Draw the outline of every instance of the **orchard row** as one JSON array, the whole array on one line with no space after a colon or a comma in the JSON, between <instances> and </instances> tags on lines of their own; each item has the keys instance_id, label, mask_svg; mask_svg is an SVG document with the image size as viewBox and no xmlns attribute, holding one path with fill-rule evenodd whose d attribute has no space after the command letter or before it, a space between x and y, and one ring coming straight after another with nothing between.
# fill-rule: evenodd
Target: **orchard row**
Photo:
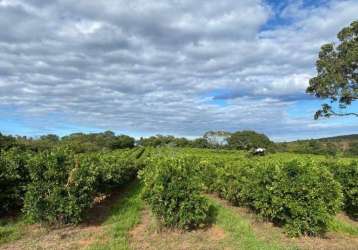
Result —
<instances>
[{"instance_id":1,"label":"orchard row","mask_svg":"<svg viewBox=\"0 0 358 250\"><path fill-rule=\"evenodd\" d=\"M0 213L5 213L19 208L30 221L50 224L77 223L82 221L87 210L93 205L96 198L130 182L138 176L144 186L143 197L162 224L166 226L190 229L206 225L214 219L215 214L205 193L214 193L236 205L248 207L262 218L284 227L289 235L297 236L302 234L317 235L325 233L329 224L337 213L343 210L354 219L358 219L358 163L351 160L341 160L289 154L274 154L263 157L249 157L238 151L191 149L175 149L134 148L136 149L77 154L65 149L58 149L36 153L31 153L14 149L0 152Z\"/></svg>"}]
</instances>

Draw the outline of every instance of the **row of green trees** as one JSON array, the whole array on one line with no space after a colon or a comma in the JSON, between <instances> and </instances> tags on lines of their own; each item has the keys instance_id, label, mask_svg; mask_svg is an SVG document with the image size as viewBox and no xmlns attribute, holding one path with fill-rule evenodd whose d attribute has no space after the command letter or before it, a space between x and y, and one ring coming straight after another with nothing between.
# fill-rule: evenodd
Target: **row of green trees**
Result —
<instances>
[{"instance_id":1,"label":"row of green trees","mask_svg":"<svg viewBox=\"0 0 358 250\"><path fill-rule=\"evenodd\" d=\"M353 156L358 155L358 143L356 139L328 140L305 140L281 143L273 143L265 134L261 134L254 131L239 131L232 133L221 131L210 131L205 133L203 137L191 140L181 137L158 135L145 138L141 138L137 141L132 137L125 135L115 135L112 131L107 131L102 133L85 134L81 133L72 134L61 138L55 135L48 135L42 136L36 139L24 137L19 137L7 136L0 134L0 149L8 149L14 147L18 147L27 150L38 152L51 149L57 147L66 147L77 153L92 152L128 148L132 148L136 146L151 147L181 147L200 148L229 149L250 150L258 147L265 148L271 152L288 152L308 154L330 155L334 156L339 155Z\"/></svg>"},{"instance_id":2,"label":"row of green trees","mask_svg":"<svg viewBox=\"0 0 358 250\"><path fill-rule=\"evenodd\" d=\"M135 138L125 135L116 135L111 131L107 131L102 133L92 133L88 134L80 133L76 133L60 138L59 136L52 134L41 136L39 138L23 137L19 136L17 137L6 135L2 135L0 132L0 149L7 149L15 147L36 152L52 149L58 147L68 148L77 153L92 152L106 150L111 150L127 148L133 148L135 145Z\"/></svg>"},{"instance_id":3,"label":"row of green trees","mask_svg":"<svg viewBox=\"0 0 358 250\"><path fill-rule=\"evenodd\" d=\"M358 140L350 140L348 139L339 141L319 140L311 139L313 140L302 140L291 142L281 143L277 143L275 147L277 151L307 154L327 155L334 156L338 155L343 156L358 156Z\"/></svg>"},{"instance_id":4,"label":"row of green trees","mask_svg":"<svg viewBox=\"0 0 358 250\"><path fill-rule=\"evenodd\" d=\"M31 156L31 155L26 152L13 148L6 151L4 150L0 150L0 210L0 215L6 212L17 210L22 207L27 185L29 182L30 177L27 163Z\"/></svg>"},{"instance_id":5,"label":"row of green trees","mask_svg":"<svg viewBox=\"0 0 358 250\"><path fill-rule=\"evenodd\" d=\"M296 236L303 234L314 235L319 235L325 233L335 214L340 211L342 200L342 192L340 184L335 180L330 172L326 169L322 168L316 163L312 161L300 160L286 162L270 161L257 163L250 161L225 164L213 174L216 178L213 180L211 188L220 194L220 196L239 206L246 206L250 208L260 216L271 221L276 224L284 227L289 235Z\"/></svg>"},{"instance_id":6,"label":"row of green trees","mask_svg":"<svg viewBox=\"0 0 358 250\"><path fill-rule=\"evenodd\" d=\"M209 131L204 134L203 137L191 140L184 138L179 138L172 136L166 136L160 135L152 136L148 138L142 138L138 141L138 145L144 146L157 147L169 146L170 147L182 147L205 148L230 149L248 150L259 147L265 148L271 150L275 150L275 145L266 135L258 133L254 131L239 131L232 133L224 131Z\"/></svg>"},{"instance_id":7,"label":"row of green trees","mask_svg":"<svg viewBox=\"0 0 358 250\"><path fill-rule=\"evenodd\" d=\"M208 191L219 193L224 198L236 205L249 207L260 216L286 228L288 234L296 236L303 234L316 235L325 233L335 214L342 209L354 219L358 219L358 162L347 164L335 162L320 162L302 158L289 161L276 160L248 161L224 162L220 161L208 162L202 166L203 179Z\"/></svg>"},{"instance_id":8,"label":"row of green trees","mask_svg":"<svg viewBox=\"0 0 358 250\"><path fill-rule=\"evenodd\" d=\"M143 193L143 197L149 205L152 211L164 226L171 227L175 227L183 229L193 229L209 223L212 210L207 199L202 194L202 185L196 168L201 163L196 157L177 157L157 156L148 159L146 168L141 171L140 176L144 185Z\"/></svg>"},{"instance_id":9,"label":"row of green trees","mask_svg":"<svg viewBox=\"0 0 358 250\"><path fill-rule=\"evenodd\" d=\"M23 151L15 148L5 151L0 151L0 187L2 191L0 195L0 213L22 210L27 218L36 222L43 222L51 224L72 223L77 223L82 220L86 209L92 206L95 197L102 193L107 193L112 189L127 183L135 177L141 162L139 159L142 154L144 149L123 150L108 152L93 152L78 154L68 149L58 148L39 152Z\"/></svg>"},{"instance_id":10,"label":"row of green trees","mask_svg":"<svg viewBox=\"0 0 358 250\"><path fill-rule=\"evenodd\" d=\"M343 209L354 219L358 219L358 162L347 164L330 161L317 161L304 157L299 157L293 160L285 160L272 158L262 159L244 159L237 161L208 158L199 158L192 155L179 155L167 156L160 154L151 157L146 168L141 173L144 185L144 197L154 213L164 225L172 227L187 228L192 228L209 223L212 215L210 207L202 193L203 191L217 193L223 198L238 206L246 206L263 218L285 228L287 233L292 236L307 235L321 235L326 232L335 215Z\"/></svg>"}]
</instances>

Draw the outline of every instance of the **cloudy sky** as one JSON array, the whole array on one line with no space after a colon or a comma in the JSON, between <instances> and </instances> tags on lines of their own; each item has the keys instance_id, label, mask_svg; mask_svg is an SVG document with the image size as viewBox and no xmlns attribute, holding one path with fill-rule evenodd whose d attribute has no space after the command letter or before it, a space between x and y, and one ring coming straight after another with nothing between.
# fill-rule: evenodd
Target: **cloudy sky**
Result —
<instances>
[{"instance_id":1,"label":"cloudy sky","mask_svg":"<svg viewBox=\"0 0 358 250\"><path fill-rule=\"evenodd\" d=\"M99 1L77 0L0 0L0 132L36 136L40 134L55 133L62 135L74 132L96 132L108 129L138 137L161 133L192 137L199 136L209 130L223 130L232 131L250 129L266 133L275 140L287 140L353 133L358 133L358 118L344 118L314 121L312 116L321 103L305 93L309 78L315 75L315 61L320 47L323 43L335 41L337 32L358 18L358 0L222 0L218 1L210 0L105 0Z\"/></svg>"}]
</instances>

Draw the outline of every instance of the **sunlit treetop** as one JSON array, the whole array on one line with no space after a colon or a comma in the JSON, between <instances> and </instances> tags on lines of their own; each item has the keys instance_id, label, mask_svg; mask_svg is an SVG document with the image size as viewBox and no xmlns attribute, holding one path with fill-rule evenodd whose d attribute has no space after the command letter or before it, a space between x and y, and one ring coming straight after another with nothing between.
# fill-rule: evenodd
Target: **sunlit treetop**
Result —
<instances>
[{"instance_id":1,"label":"sunlit treetop","mask_svg":"<svg viewBox=\"0 0 358 250\"><path fill-rule=\"evenodd\" d=\"M358 99L358 20L351 23L350 26L343 28L338 34L339 43L337 46L333 43L323 45L320 50L318 59L316 63L317 72L317 76L310 79L307 93L311 94L322 99L330 99L330 104L323 104L321 109L316 112L315 119L322 117L341 116L347 116L352 115L358 117L358 113L349 112L345 112L347 107L352 104L352 102ZM338 103L338 111L333 108L333 103Z\"/></svg>"}]
</instances>

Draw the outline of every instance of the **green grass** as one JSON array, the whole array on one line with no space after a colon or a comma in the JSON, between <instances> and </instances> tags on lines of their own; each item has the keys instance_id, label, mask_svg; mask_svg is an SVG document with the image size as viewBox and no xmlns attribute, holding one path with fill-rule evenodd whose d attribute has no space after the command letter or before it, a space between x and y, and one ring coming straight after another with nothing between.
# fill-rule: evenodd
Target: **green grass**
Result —
<instances>
[{"instance_id":1,"label":"green grass","mask_svg":"<svg viewBox=\"0 0 358 250\"><path fill-rule=\"evenodd\" d=\"M214 207L216 208L217 212L216 220L215 224L223 228L226 233L231 236L226 240L226 244L234 249L257 250L255 249L266 250L289 249L298 249L294 247L281 246L279 243L273 242L267 242L259 239L253 230L251 226L249 221L239 215L229 208L223 206L213 199L209 198Z\"/></svg>"},{"instance_id":2,"label":"green grass","mask_svg":"<svg viewBox=\"0 0 358 250\"><path fill-rule=\"evenodd\" d=\"M125 250L130 249L128 234L133 227L140 222L141 212L144 206L140 193L141 193L142 187L137 181L128 190L124 195L112 209L110 215L103 224L108 226L108 230L105 234L109 236L103 243L99 238L98 242L90 247L91 250L97 250L112 249ZM217 213L215 223L224 230L228 237L224 240L223 244L232 249L237 249L254 250L258 249L266 250L289 249L297 249L293 247L289 248L285 247L275 242L266 242L258 238L251 227L250 222L233 211L223 206L210 197L210 201Z\"/></svg>"},{"instance_id":3,"label":"green grass","mask_svg":"<svg viewBox=\"0 0 358 250\"><path fill-rule=\"evenodd\" d=\"M18 218L16 219L0 219L0 246L6 243L20 239L24 232L25 223L23 219L22 218Z\"/></svg>"},{"instance_id":4,"label":"green grass","mask_svg":"<svg viewBox=\"0 0 358 250\"><path fill-rule=\"evenodd\" d=\"M104 242L100 242L100 239L97 243L90 247L91 250L99 250L110 249L123 250L130 249L129 245L128 236L129 231L137 224L140 222L141 212L144 206L144 203L141 198L141 193L142 187L139 182L135 182L129 187L127 192L123 194L123 197L119 199L116 205L112 208L109 216L104 223L108 228L106 235L109 238Z\"/></svg>"},{"instance_id":5,"label":"green grass","mask_svg":"<svg viewBox=\"0 0 358 250\"><path fill-rule=\"evenodd\" d=\"M337 218L336 218L330 223L329 227L329 231L341 233L346 234L352 236L358 236L358 226L355 226L339 219Z\"/></svg>"}]
</instances>

